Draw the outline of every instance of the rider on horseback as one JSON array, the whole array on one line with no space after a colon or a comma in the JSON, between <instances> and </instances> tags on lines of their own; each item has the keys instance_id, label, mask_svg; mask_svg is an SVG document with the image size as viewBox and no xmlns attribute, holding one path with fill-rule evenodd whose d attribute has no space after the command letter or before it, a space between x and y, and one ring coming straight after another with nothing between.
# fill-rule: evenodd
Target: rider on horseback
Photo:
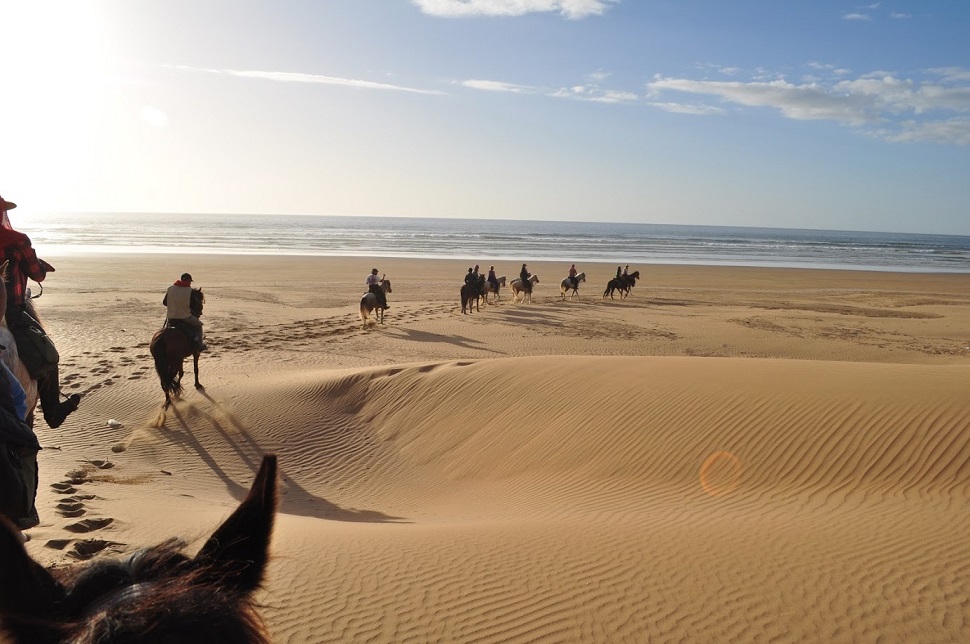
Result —
<instances>
[{"instance_id":1,"label":"rider on horseback","mask_svg":"<svg viewBox=\"0 0 970 644\"><path fill-rule=\"evenodd\" d=\"M572 264L570 268L568 273L568 277L571 283L574 290L578 289L579 282L577 277L578 273L575 264Z\"/></svg>"},{"instance_id":2,"label":"rider on horseback","mask_svg":"<svg viewBox=\"0 0 970 644\"><path fill-rule=\"evenodd\" d=\"M525 293L531 294L532 290L532 283L530 280L530 274L527 268L527 264L523 263L520 271L520 275L521 285Z\"/></svg>"},{"instance_id":3,"label":"rider on horseback","mask_svg":"<svg viewBox=\"0 0 970 644\"><path fill-rule=\"evenodd\" d=\"M378 268L373 268L370 274L366 277L366 282L369 292L374 294L377 299L380 306L384 309L389 309L386 298L386 294L383 289L383 277L378 277Z\"/></svg>"},{"instance_id":4,"label":"rider on horseback","mask_svg":"<svg viewBox=\"0 0 970 644\"><path fill-rule=\"evenodd\" d=\"M193 343L200 352L205 351L207 347L204 341L203 324L191 311L192 277L189 273L182 273L181 278L168 287L162 304L167 306L167 322L178 321L191 327L196 332L192 337Z\"/></svg>"},{"instance_id":5,"label":"rider on horseback","mask_svg":"<svg viewBox=\"0 0 970 644\"><path fill-rule=\"evenodd\" d=\"M498 280L495 274L494 266L490 266L488 273L487 280L491 287L494 292L498 292L499 285Z\"/></svg>"},{"instance_id":6,"label":"rider on horseback","mask_svg":"<svg viewBox=\"0 0 970 644\"><path fill-rule=\"evenodd\" d=\"M54 270L50 265L38 258L27 236L13 229L7 215L7 211L16 208L16 203L4 201L0 196L0 265L4 260L8 262L6 286L7 304L5 312L7 326L13 334L22 355L30 350L31 336L42 335L49 340L39 322L27 312L27 278L41 283L48 273ZM73 394L62 402L56 361L48 361L43 371L29 374L37 380L38 392L45 420L51 428L58 428L70 413L76 410L81 399L80 394Z\"/></svg>"}]
</instances>

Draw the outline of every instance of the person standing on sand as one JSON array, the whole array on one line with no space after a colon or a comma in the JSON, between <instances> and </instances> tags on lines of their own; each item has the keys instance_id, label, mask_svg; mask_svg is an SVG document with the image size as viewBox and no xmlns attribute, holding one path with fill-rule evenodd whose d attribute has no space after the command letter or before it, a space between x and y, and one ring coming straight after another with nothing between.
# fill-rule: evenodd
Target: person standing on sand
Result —
<instances>
[{"instance_id":1,"label":"person standing on sand","mask_svg":"<svg viewBox=\"0 0 970 644\"><path fill-rule=\"evenodd\" d=\"M197 332L194 343L200 352L205 351L207 347L204 341L203 323L191 312L192 276L188 273L182 273L181 278L168 287L162 303L167 307L167 319L172 320L179 320L195 328Z\"/></svg>"},{"instance_id":2,"label":"person standing on sand","mask_svg":"<svg viewBox=\"0 0 970 644\"><path fill-rule=\"evenodd\" d=\"M27 278L41 283L49 273L54 271L53 267L38 258L28 236L13 229L8 217L8 211L17 207L15 203L7 201L0 197L0 264L7 261L6 304L4 313L8 327L14 336L20 355L37 352L32 337L38 333L30 328L40 329L56 356L56 350L40 323L27 312ZM58 361L51 357L45 364L36 366L30 376L37 379L38 393L44 417L49 427L58 428L68 416L78 408L81 398L80 394L73 394L62 401L58 371Z\"/></svg>"}]
</instances>

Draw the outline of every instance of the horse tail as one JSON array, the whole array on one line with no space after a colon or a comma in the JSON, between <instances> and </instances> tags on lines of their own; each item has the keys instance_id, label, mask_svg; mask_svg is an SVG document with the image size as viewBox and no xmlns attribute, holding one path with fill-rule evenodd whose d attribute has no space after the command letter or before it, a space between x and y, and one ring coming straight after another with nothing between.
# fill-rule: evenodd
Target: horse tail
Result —
<instances>
[{"instance_id":1,"label":"horse tail","mask_svg":"<svg viewBox=\"0 0 970 644\"><path fill-rule=\"evenodd\" d=\"M173 366L168 356L167 345L165 339L165 332L164 330L155 338L150 347L150 351L153 357L156 371L159 377L161 386L165 394L167 399L175 399L181 397L182 391L182 387L177 377L178 372L178 368Z\"/></svg>"}]
</instances>

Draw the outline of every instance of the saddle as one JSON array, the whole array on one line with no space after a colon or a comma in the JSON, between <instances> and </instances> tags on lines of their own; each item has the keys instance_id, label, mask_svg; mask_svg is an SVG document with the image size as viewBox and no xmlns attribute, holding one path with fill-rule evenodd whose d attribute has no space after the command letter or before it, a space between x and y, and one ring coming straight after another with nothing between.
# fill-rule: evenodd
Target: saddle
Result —
<instances>
[{"instance_id":1,"label":"saddle","mask_svg":"<svg viewBox=\"0 0 970 644\"><path fill-rule=\"evenodd\" d=\"M196 327L180 319L174 319L166 318L165 327L166 328L176 329L186 334L194 347L201 347L201 342L198 336Z\"/></svg>"}]
</instances>

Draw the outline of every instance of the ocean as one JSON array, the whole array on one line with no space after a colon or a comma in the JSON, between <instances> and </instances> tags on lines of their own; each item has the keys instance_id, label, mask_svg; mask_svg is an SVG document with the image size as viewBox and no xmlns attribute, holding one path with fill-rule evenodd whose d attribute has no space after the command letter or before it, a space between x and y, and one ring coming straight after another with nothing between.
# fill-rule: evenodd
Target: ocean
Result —
<instances>
[{"instance_id":1,"label":"ocean","mask_svg":"<svg viewBox=\"0 0 970 644\"><path fill-rule=\"evenodd\" d=\"M970 237L964 236L738 227L502 220L332 216L89 213L77 214L34 214L24 218L13 212L13 225L30 236L37 252L82 253L118 252L135 253L183 253L440 258L478 260L597 262L620 264L683 264L847 269L913 272L970 273Z\"/></svg>"}]
</instances>

